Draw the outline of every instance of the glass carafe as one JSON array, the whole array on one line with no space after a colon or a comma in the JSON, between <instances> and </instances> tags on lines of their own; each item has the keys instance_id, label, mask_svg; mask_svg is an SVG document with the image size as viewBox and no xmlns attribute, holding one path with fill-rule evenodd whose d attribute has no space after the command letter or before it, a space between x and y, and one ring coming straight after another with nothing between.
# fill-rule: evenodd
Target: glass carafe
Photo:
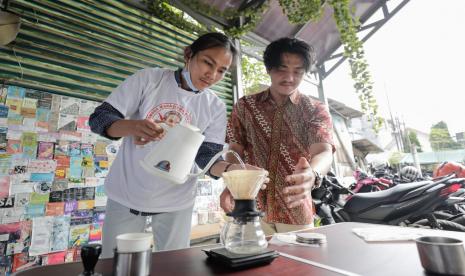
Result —
<instances>
[{"instance_id":1,"label":"glass carafe","mask_svg":"<svg viewBox=\"0 0 465 276\"><path fill-rule=\"evenodd\" d=\"M265 235L261 227L259 217L255 216L256 217L242 217L234 218L234 220L226 223L223 228L221 240L228 251L238 254L250 254L259 253L266 249L268 244L266 240Z\"/></svg>"}]
</instances>

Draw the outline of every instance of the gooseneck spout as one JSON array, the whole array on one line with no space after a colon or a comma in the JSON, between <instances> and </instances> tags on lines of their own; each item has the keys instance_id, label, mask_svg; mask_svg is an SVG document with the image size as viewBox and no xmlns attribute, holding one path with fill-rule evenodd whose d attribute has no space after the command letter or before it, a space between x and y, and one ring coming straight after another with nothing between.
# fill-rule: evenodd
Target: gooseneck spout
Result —
<instances>
[{"instance_id":1,"label":"gooseneck spout","mask_svg":"<svg viewBox=\"0 0 465 276\"><path fill-rule=\"evenodd\" d=\"M243 169L246 169L246 167L244 163L240 157L237 152L234 151L227 148L224 149L216 154L207 164L203 169L203 170L197 173L187 175L190 177L197 177L205 174L223 154L230 153L239 161L239 163Z\"/></svg>"}]
</instances>

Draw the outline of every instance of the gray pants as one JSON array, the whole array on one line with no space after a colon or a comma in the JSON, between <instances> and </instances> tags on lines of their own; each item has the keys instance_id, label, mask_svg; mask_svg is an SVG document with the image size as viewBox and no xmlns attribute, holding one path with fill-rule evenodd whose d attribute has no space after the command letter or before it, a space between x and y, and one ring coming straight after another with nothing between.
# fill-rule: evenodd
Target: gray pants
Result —
<instances>
[{"instance_id":1,"label":"gray pants","mask_svg":"<svg viewBox=\"0 0 465 276\"><path fill-rule=\"evenodd\" d=\"M189 247L190 243L191 222L192 216L193 206L179 211L156 214L152 216L152 228L155 247L155 251L180 249ZM102 253L101 258L109 258L113 257L113 251L116 246L116 236L120 234L134 232L144 232L146 226L147 216L135 215L129 212L130 208L124 206L108 198L103 228Z\"/></svg>"}]
</instances>

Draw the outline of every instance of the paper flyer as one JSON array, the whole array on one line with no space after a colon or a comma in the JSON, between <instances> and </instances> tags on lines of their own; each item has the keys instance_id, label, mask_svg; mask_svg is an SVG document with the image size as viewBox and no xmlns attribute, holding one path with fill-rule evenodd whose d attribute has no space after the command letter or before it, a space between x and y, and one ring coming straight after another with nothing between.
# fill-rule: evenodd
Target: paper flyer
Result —
<instances>
[{"instance_id":1,"label":"paper flyer","mask_svg":"<svg viewBox=\"0 0 465 276\"><path fill-rule=\"evenodd\" d=\"M30 160L19 158L17 158L13 159L12 157L10 168L11 168L10 173L10 174L14 175L25 174L27 173L27 169L29 161ZM24 179L22 180L26 180L28 179Z\"/></svg>"},{"instance_id":2,"label":"paper flyer","mask_svg":"<svg viewBox=\"0 0 465 276\"><path fill-rule=\"evenodd\" d=\"M28 98L27 97L23 99L23 101L21 109L21 115L25 118L36 118L37 100L38 99Z\"/></svg>"},{"instance_id":3,"label":"paper flyer","mask_svg":"<svg viewBox=\"0 0 465 276\"><path fill-rule=\"evenodd\" d=\"M10 154L15 154L22 153L21 141L19 140L8 140L7 145L7 153Z\"/></svg>"},{"instance_id":4,"label":"paper flyer","mask_svg":"<svg viewBox=\"0 0 465 276\"><path fill-rule=\"evenodd\" d=\"M31 132L23 132L21 139L24 158L29 159L35 159L37 155L37 133Z\"/></svg>"},{"instance_id":5,"label":"paper flyer","mask_svg":"<svg viewBox=\"0 0 465 276\"><path fill-rule=\"evenodd\" d=\"M107 157L107 155L106 148L109 143L101 141L97 141L95 145L94 152L97 157Z\"/></svg>"},{"instance_id":6,"label":"paper flyer","mask_svg":"<svg viewBox=\"0 0 465 276\"><path fill-rule=\"evenodd\" d=\"M19 193L15 194L15 203L14 208L23 208L27 206L30 202L31 193Z\"/></svg>"},{"instance_id":7,"label":"paper flyer","mask_svg":"<svg viewBox=\"0 0 465 276\"><path fill-rule=\"evenodd\" d=\"M49 202L49 193L42 194L34 192L32 194L31 192L30 203L31 204L42 204L44 205Z\"/></svg>"},{"instance_id":8,"label":"paper flyer","mask_svg":"<svg viewBox=\"0 0 465 276\"><path fill-rule=\"evenodd\" d=\"M26 92L25 88L16 86L8 86L8 90L7 95L8 98L16 98L21 99L25 97L25 92Z\"/></svg>"},{"instance_id":9,"label":"paper flyer","mask_svg":"<svg viewBox=\"0 0 465 276\"><path fill-rule=\"evenodd\" d=\"M57 216L59 217L54 217L53 224L51 240L51 252L62 251L66 250L68 247L69 236L70 230L70 217L68 216Z\"/></svg>"},{"instance_id":10,"label":"paper flyer","mask_svg":"<svg viewBox=\"0 0 465 276\"><path fill-rule=\"evenodd\" d=\"M102 185L95 187L95 206L106 206L107 198L107 197L104 190L104 186Z\"/></svg>"},{"instance_id":11,"label":"paper flyer","mask_svg":"<svg viewBox=\"0 0 465 276\"><path fill-rule=\"evenodd\" d=\"M82 173L82 158L80 157L71 157L70 160L69 179L81 179Z\"/></svg>"},{"instance_id":12,"label":"paper flyer","mask_svg":"<svg viewBox=\"0 0 465 276\"><path fill-rule=\"evenodd\" d=\"M95 196L95 188L93 187L84 187L86 188L81 188L82 194L82 200L94 200Z\"/></svg>"},{"instance_id":13,"label":"paper flyer","mask_svg":"<svg viewBox=\"0 0 465 276\"><path fill-rule=\"evenodd\" d=\"M25 207L17 207L13 208L0 209L3 211L1 217L1 224L15 223L20 222L25 219L25 215L26 211Z\"/></svg>"},{"instance_id":14,"label":"paper flyer","mask_svg":"<svg viewBox=\"0 0 465 276\"><path fill-rule=\"evenodd\" d=\"M1 85L0 88L0 103L3 104L5 103L7 97L8 91L8 87L6 86Z\"/></svg>"},{"instance_id":15,"label":"paper flyer","mask_svg":"<svg viewBox=\"0 0 465 276\"><path fill-rule=\"evenodd\" d=\"M9 108L8 117L9 119L10 117L10 116L14 114L19 115L21 114L22 100L23 99L11 98L7 98L6 102L6 106Z\"/></svg>"},{"instance_id":16,"label":"paper flyer","mask_svg":"<svg viewBox=\"0 0 465 276\"><path fill-rule=\"evenodd\" d=\"M36 182L53 182L54 178L54 173L31 173L31 178L30 176L31 181Z\"/></svg>"},{"instance_id":17,"label":"paper flyer","mask_svg":"<svg viewBox=\"0 0 465 276\"><path fill-rule=\"evenodd\" d=\"M13 208L14 206L15 201L15 197L13 196L8 196L10 197L0 198L0 208Z\"/></svg>"},{"instance_id":18,"label":"paper flyer","mask_svg":"<svg viewBox=\"0 0 465 276\"><path fill-rule=\"evenodd\" d=\"M45 215L48 216L60 216L64 215L64 202L50 202L46 204L46 208Z\"/></svg>"},{"instance_id":19,"label":"paper flyer","mask_svg":"<svg viewBox=\"0 0 465 276\"><path fill-rule=\"evenodd\" d=\"M90 132L91 130L90 131L89 121L89 117L87 116L78 116L77 119L77 131L84 132Z\"/></svg>"},{"instance_id":20,"label":"paper flyer","mask_svg":"<svg viewBox=\"0 0 465 276\"><path fill-rule=\"evenodd\" d=\"M74 211L77 210L77 206L78 204L76 200L71 200L73 201L65 201L65 214L70 214Z\"/></svg>"},{"instance_id":21,"label":"paper flyer","mask_svg":"<svg viewBox=\"0 0 465 276\"><path fill-rule=\"evenodd\" d=\"M82 137L82 133L80 132L72 131L68 131L62 130L58 133L60 133L60 140L63 140L73 142L80 142Z\"/></svg>"},{"instance_id":22,"label":"paper flyer","mask_svg":"<svg viewBox=\"0 0 465 276\"><path fill-rule=\"evenodd\" d=\"M8 141L7 140L7 130L9 129L2 127L0 127L0 153L6 153L7 151L7 145Z\"/></svg>"},{"instance_id":23,"label":"paper flyer","mask_svg":"<svg viewBox=\"0 0 465 276\"><path fill-rule=\"evenodd\" d=\"M8 110L9 110L8 106L2 105L0 105L0 126L7 126L8 119Z\"/></svg>"},{"instance_id":24,"label":"paper flyer","mask_svg":"<svg viewBox=\"0 0 465 276\"><path fill-rule=\"evenodd\" d=\"M59 140L57 144L55 145L55 149L54 153L56 159L57 158L61 156L68 156L69 152L69 141Z\"/></svg>"},{"instance_id":25,"label":"paper flyer","mask_svg":"<svg viewBox=\"0 0 465 276\"><path fill-rule=\"evenodd\" d=\"M87 116L91 115L99 104L98 102L91 101L82 99L80 102L79 115L86 116Z\"/></svg>"},{"instance_id":26,"label":"paper flyer","mask_svg":"<svg viewBox=\"0 0 465 276\"><path fill-rule=\"evenodd\" d=\"M26 214L25 214L27 218L41 217L44 216L45 212L45 204L31 204L31 203L26 206Z\"/></svg>"},{"instance_id":27,"label":"paper flyer","mask_svg":"<svg viewBox=\"0 0 465 276\"><path fill-rule=\"evenodd\" d=\"M55 179L66 179L66 172L68 168L66 167L57 167L55 171Z\"/></svg>"},{"instance_id":28,"label":"paper flyer","mask_svg":"<svg viewBox=\"0 0 465 276\"><path fill-rule=\"evenodd\" d=\"M51 193L50 191L49 202L63 202L64 200L63 195L63 191L52 191Z\"/></svg>"},{"instance_id":29,"label":"paper flyer","mask_svg":"<svg viewBox=\"0 0 465 276\"><path fill-rule=\"evenodd\" d=\"M2 176L0 176L0 198L5 198L9 196L10 194L10 177L6 175Z\"/></svg>"},{"instance_id":30,"label":"paper flyer","mask_svg":"<svg viewBox=\"0 0 465 276\"><path fill-rule=\"evenodd\" d=\"M61 114L60 112L59 116L57 129L59 130L57 131L75 131L76 129L77 123L76 125L77 117L78 116L66 114Z\"/></svg>"},{"instance_id":31,"label":"paper flyer","mask_svg":"<svg viewBox=\"0 0 465 276\"><path fill-rule=\"evenodd\" d=\"M29 249L29 256L35 256L49 253L50 249L51 239L53 227L53 217L36 217L31 220L33 221L32 228L32 234L31 245Z\"/></svg>"},{"instance_id":32,"label":"paper flyer","mask_svg":"<svg viewBox=\"0 0 465 276\"><path fill-rule=\"evenodd\" d=\"M3 175L8 175L10 170L11 160L11 156L10 154L0 153L0 176Z\"/></svg>"},{"instance_id":33,"label":"paper flyer","mask_svg":"<svg viewBox=\"0 0 465 276\"><path fill-rule=\"evenodd\" d=\"M73 157L77 157L81 156L81 144L78 142L71 142L69 145L68 150L69 148L69 156Z\"/></svg>"},{"instance_id":34,"label":"paper flyer","mask_svg":"<svg viewBox=\"0 0 465 276\"><path fill-rule=\"evenodd\" d=\"M48 265L50 265L61 264L65 262L65 259L67 252L65 251L61 252L51 253L47 255L46 254L46 259L45 263Z\"/></svg>"},{"instance_id":35,"label":"paper flyer","mask_svg":"<svg viewBox=\"0 0 465 276\"><path fill-rule=\"evenodd\" d=\"M81 142L85 144L90 144L95 145L97 142L98 135L94 133L90 132L83 132L80 134L82 134L81 138Z\"/></svg>"},{"instance_id":36,"label":"paper flyer","mask_svg":"<svg viewBox=\"0 0 465 276\"><path fill-rule=\"evenodd\" d=\"M55 179L52 184L52 191L63 191L69 188L68 185L68 180L66 179Z\"/></svg>"},{"instance_id":37,"label":"paper flyer","mask_svg":"<svg viewBox=\"0 0 465 276\"><path fill-rule=\"evenodd\" d=\"M88 225L74 225L70 227L69 241L68 246L69 247L79 247L88 243L89 239L90 226Z\"/></svg>"},{"instance_id":38,"label":"paper flyer","mask_svg":"<svg viewBox=\"0 0 465 276\"><path fill-rule=\"evenodd\" d=\"M79 201L78 202L78 210L89 210L93 208L94 208L94 202L95 204L94 200L81 200Z\"/></svg>"},{"instance_id":39,"label":"paper flyer","mask_svg":"<svg viewBox=\"0 0 465 276\"><path fill-rule=\"evenodd\" d=\"M38 101L37 106L38 108L50 110L52 105L52 94L48 93L46 93L42 92L41 94L40 92L40 97Z\"/></svg>"},{"instance_id":40,"label":"paper flyer","mask_svg":"<svg viewBox=\"0 0 465 276\"><path fill-rule=\"evenodd\" d=\"M10 175L10 193L13 195L24 193L28 193L29 194L33 192L34 192L35 184L37 183L28 181L22 181L23 177L17 177L12 175L11 177Z\"/></svg>"},{"instance_id":41,"label":"paper flyer","mask_svg":"<svg viewBox=\"0 0 465 276\"><path fill-rule=\"evenodd\" d=\"M102 233L103 223L92 223L90 227L89 241L91 242L100 241L102 238Z\"/></svg>"},{"instance_id":42,"label":"paper flyer","mask_svg":"<svg viewBox=\"0 0 465 276\"><path fill-rule=\"evenodd\" d=\"M78 115L79 115L80 100L76 98L66 97L68 96L62 96L61 99L60 110L59 110L61 114Z\"/></svg>"},{"instance_id":43,"label":"paper flyer","mask_svg":"<svg viewBox=\"0 0 465 276\"><path fill-rule=\"evenodd\" d=\"M94 151L93 150L93 145L91 144L86 144L82 143L80 146L81 151L81 155L85 157L88 157L93 158Z\"/></svg>"},{"instance_id":44,"label":"paper flyer","mask_svg":"<svg viewBox=\"0 0 465 276\"><path fill-rule=\"evenodd\" d=\"M57 162L54 160L39 160L35 159L37 160L30 160L28 164L28 168L27 169L29 173L53 173L55 170L57 166Z\"/></svg>"},{"instance_id":45,"label":"paper flyer","mask_svg":"<svg viewBox=\"0 0 465 276\"><path fill-rule=\"evenodd\" d=\"M50 120L50 116L51 112L50 109L42 108L37 108L36 113L36 118L37 122L47 122Z\"/></svg>"},{"instance_id":46,"label":"paper flyer","mask_svg":"<svg viewBox=\"0 0 465 276\"><path fill-rule=\"evenodd\" d=\"M47 160L53 159L54 149L54 143L52 142L39 142L38 147L38 151L37 158L40 159L49 159Z\"/></svg>"}]
</instances>

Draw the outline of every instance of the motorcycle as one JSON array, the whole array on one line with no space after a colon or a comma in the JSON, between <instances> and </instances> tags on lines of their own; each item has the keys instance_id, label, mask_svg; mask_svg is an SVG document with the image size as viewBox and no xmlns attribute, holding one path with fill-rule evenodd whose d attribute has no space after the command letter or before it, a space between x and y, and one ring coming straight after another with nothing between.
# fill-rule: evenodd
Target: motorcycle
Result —
<instances>
[{"instance_id":1,"label":"motorcycle","mask_svg":"<svg viewBox=\"0 0 465 276\"><path fill-rule=\"evenodd\" d=\"M386 177L379 175L379 177L374 177L370 176L366 173L358 169L354 173L354 177L357 183L351 184L350 189L355 193L362 193L379 191L387 189L393 186L394 182L390 179Z\"/></svg>"},{"instance_id":2,"label":"motorcycle","mask_svg":"<svg viewBox=\"0 0 465 276\"><path fill-rule=\"evenodd\" d=\"M322 225L348 221L381 224L426 227L437 229L460 231L465 231L465 226L443 217L437 218L435 212L440 206L453 205L464 198L455 198L450 196L460 190L465 183L465 178L456 178L452 175L443 178L403 184L385 190L368 193L354 193L349 189L342 186L335 177L328 176L323 179L321 186L312 192L316 209L316 214L320 219ZM343 198L351 195L347 200Z\"/></svg>"}]
</instances>

